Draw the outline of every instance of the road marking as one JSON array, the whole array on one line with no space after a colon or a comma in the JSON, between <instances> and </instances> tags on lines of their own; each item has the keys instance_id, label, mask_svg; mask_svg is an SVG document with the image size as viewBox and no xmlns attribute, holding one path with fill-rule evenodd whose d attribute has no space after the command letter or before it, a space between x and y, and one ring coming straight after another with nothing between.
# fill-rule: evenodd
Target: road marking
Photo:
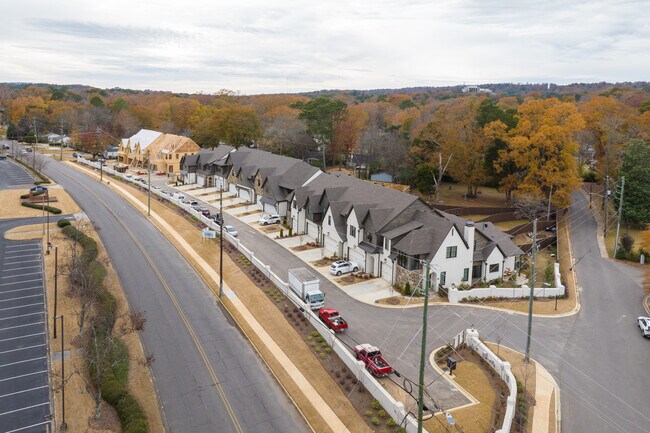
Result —
<instances>
[{"instance_id":1,"label":"road marking","mask_svg":"<svg viewBox=\"0 0 650 433\"><path fill-rule=\"evenodd\" d=\"M0 294L10 293L14 292L23 291L29 290L42 289L42 286L37 286L35 287L26 288L20 289L16 289L4 291L0 291ZM2 320L1 317L0 320Z\"/></svg>"},{"instance_id":2,"label":"road marking","mask_svg":"<svg viewBox=\"0 0 650 433\"><path fill-rule=\"evenodd\" d=\"M8 433L14 433L28 429L34 427L36 427L51 423L51 421L45 421L43 422L42 422L34 424L24 427L20 427L20 428L5 432Z\"/></svg>"},{"instance_id":3,"label":"road marking","mask_svg":"<svg viewBox=\"0 0 650 433\"><path fill-rule=\"evenodd\" d=\"M0 327L0 331L2 331L10 329L14 329L22 327L30 326L33 325L46 323L43 321L40 322L33 322L33 323L17 325L9 327L1 328ZM0 353L4 353L2 352L0 352Z\"/></svg>"},{"instance_id":4,"label":"road marking","mask_svg":"<svg viewBox=\"0 0 650 433\"><path fill-rule=\"evenodd\" d=\"M16 268L5 269L5 271L21 270L25 269L40 268L40 266L38 265L31 265L33 266L29 266Z\"/></svg>"},{"instance_id":5,"label":"road marking","mask_svg":"<svg viewBox=\"0 0 650 433\"><path fill-rule=\"evenodd\" d=\"M16 264L20 264L32 262L37 262L41 260L39 259L37 260L24 260L16 262L8 262L4 261L3 264L8 265Z\"/></svg>"},{"instance_id":6,"label":"road marking","mask_svg":"<svg viewBox=\"0 0 650 433\"><path fill-rule=\"evenodd\" d=\"M17 306L4 308L0 308L0 311L12 310L13 309L22 308L27 307L40 305L44 305L43 301L39 303L38 303L23 305Z\"/></svg>"},{"instance_id":7,"label":"road marking","mask_svg":"<svg viewBox=\"0 0 650 433\"><path fill-rule=\"evenodd\" d=\"M30 313L26 314L17 316L13 316L4 318L0 318L0 320L7 320L16 318L20 318L32 315L43 314L44 314L44 311L40 312Z\"/></svg>"},{"instance_id":8,"label":"road marking","mask_svg":"<svg viewBox=\"0 0 650 433\"><path fill-rule=\"evenodd\" d=\"M34 246L38 244L32 243L25 243L23 244L14 244L8 245L4 248L14 248L26 246Z\"/></svg>"},{"instance_id":9,"label":"road marking","mask_svg":"<svg viewBox=\"0 0 650 433\"><path fill-rule=\"evenodd\" d=\"M39 282L43 280L41 279L33 279L35 280L30 280L14 282L6 283L1 283L0 286L12 285L17 284L33 282L39 281Z\"/></svg>"},{"instance_id":10,"label":"road marking","mask_svg":"<svg viewBox=\"0 0 650 433\"><path fill-rule=\"evenodd\" d=\"M0 340L0 342L8 341L13 340L24 338L41 335L45 335L45 332L40 332L42 333L38 333L26 335L15 337L8 338Z\"/></svg>"},{"instance_id":11,"label":"road marking","mask_svg":"<svg viewBox=\"0 0 650 433\"><path fill-rule=\"evenodd\" d=\"M36 254L40 254L40 249L26 249L24 250L13 250L5 252L5 256L11 256L12 258L21 257L25 257ZM24 253L29 251L33 251L33 253L32 254L18 255L13 255L13 253Z\"/></svg>"},{"instance_id":12,"label":"road marking","mask_svg":"<svg viewBox=\"0 0 650 433\"><path fill-rule=\"evenodd\" d=\"M0 395L0 398L2 398L18 394L36 390L46 388L50 386L48 385L43 385L45 386L36 387L24 390L18 391L11 393L3 395Z\"/></svg>"},{"instance_id":13,"label":"road marking","mask_svg":"<svg viewBox=\"0 0 650 433\"><path fill-rule=\"evenodd\" d=\"M1 277L2 279L6 279L18 277L26 275L25 271L16 275L12 275ZM42 274L42 271L32 271L28 273L31 274Z\"/></svg>"},{"instance_id":14,"label":"road marking","mask_svg":"<svg viewBox=\"0 0 650 433\"><path fill-rule=\"evenodd\" d=\"M623 320L626 316L627 315L623 315L615 322L613 323L616 324L617 324Z\"/></svg>"},{"instance_id":15,"label":"road marking","mask_svg":"<svg viewBox=\"0 0 650 433\"><path fill-rule=\"evenodd\" d=\"M21 348L13 349L5 351L0 352L0 354L10 353L13 352L18 351L35 348L45 346L45 344L41 344L39 345L35 345ZM39 322L42 323L44 322Z\"/></svg>"},{"instance_id":16,"label":"road marking","mask_svg":"<svg viewBox=\"0 0 650 433\"><path fill-rule=\"evenodd\" d=\"M43 357L39 357L26 360L23 360L5 364L0 365L0 368L2 368L10 366L24 363L39 360L48 358L44 356Z\"/></svg>"},{"instance_id":17,"label":"road marking","mask_svg":"<svg viewBox=\"0 0 650 433\"><path fill-rule=\"evenodd\" d=\"M81 188L84 188L106 207L106 208L121 225L133 240L142 254L148 262L170 298L190 335L203 361L214 384L214 386L226 409L235 429L239 433L245 433L227 397L218 377L211 364L188 319L177 300L171 289L142 244L141 244L127 225L123 223L116 213L112 210L110 206L95 193L80 183Z\"/></svg>"},{"instance_id":18,"label":"road marking","mask_svg":"<svg viewBox=\"0 0 650 433\"><path fill-rule=\"evenodd\" d=\"M39 374L48 373L48 370L43 370L41 371L33 372L16 376L8 377L10 378L0 379L0 382L11 380L13 380L24 377Z\"/></svg>"},{"instance_id":19,"label":"road marking","mask_svg":"<svg viewBox=\"0 0 650 433\"><path fill-rule=\"evenodd\" d=\"M37 407L38 407L51 404L48 402L44 402L46 403L42 403L26 407L10 411L2 413L0 413L0 416L11 414L17 412L23 411Z\"/></svg>"},{"instance_id":20,"label":"road marking","mask_svg":"<svg viewBox=\"0 0 650 433\"><path fill-rule=\"evenodd\" d=\"M6 302L11 301L23 299L36 297L41 296L43 296L42 292L41 294L29 295L21 297L13 298L2 300L0 300L0 304L2 302Z\"/></svg>"}]
</instances>

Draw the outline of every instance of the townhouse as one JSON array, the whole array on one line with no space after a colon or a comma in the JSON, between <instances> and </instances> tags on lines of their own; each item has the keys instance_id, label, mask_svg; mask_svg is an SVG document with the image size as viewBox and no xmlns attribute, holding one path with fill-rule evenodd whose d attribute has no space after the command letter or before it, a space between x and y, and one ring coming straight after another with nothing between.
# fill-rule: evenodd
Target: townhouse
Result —
<instances>
[{"instance_id":1,"label":"townhouse","mask_svg":"<svg viewBox=\"0 0 650 433\"><path fill-rule=\"evenodd\" d=\"M150 160L152 170L157 171L163 171L175 176L180 173L180 164L181 160L184 156L196 153L202 149L190 138L171 134L166 134L161 132L143 129L131 137L122 139L117 154L118 162L136 167L146 167Z\"/></svg>"},{"instance_id":2,"label":"townhouse","mask_svg":"<svg viewBox=\"0 0 650 433\"><path fill-rule=\"evenodd\" d=\"M512 241L510 237L488 222L475 223L445 212L431 208L415 196L340 173L334 174L324 173L303 161L249 148L234 149L229 146L221 146L183 158L181 170L185 182L219 187L250 203L256 203L263 212L276 213L285 218L295 234L305 234L322 245L327 255L333 255L357 262L361 270L382 278L392 284L403 287L407 282L414 288L422 283L423 269L428 261L430 271L428 277L432 288L457 286L501 278L516 270L517 260L523 253Z\"/></svg>"}]
</instances>

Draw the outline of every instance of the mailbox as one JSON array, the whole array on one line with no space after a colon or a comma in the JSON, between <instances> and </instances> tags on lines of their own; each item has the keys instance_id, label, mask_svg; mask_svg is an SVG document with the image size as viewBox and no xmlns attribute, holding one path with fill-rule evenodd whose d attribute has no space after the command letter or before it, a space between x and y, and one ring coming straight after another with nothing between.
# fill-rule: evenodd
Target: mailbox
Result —
<instances>
[{"instance_id":1,"label":"mailbox","mask_svg":"<svg viewBox=\"0 0 650 433\"><path fill-rule=\"evenodd\" d=\"M453 357L449 356L448 358L447 356L447 366L449 370L450 374L451 374L452 371L456 369L457 362Z\"/></svg>"}]
</instances>

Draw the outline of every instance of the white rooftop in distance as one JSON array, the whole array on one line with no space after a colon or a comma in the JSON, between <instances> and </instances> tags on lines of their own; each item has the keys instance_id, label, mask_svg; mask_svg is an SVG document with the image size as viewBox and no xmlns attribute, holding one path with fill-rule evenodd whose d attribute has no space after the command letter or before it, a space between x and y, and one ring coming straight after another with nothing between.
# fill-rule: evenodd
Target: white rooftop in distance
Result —
<instances>
[{"instance_id":1,"label":"white rooftop in distance","mask_svg":"<svg viewBox=\"0 0 650 433\"><path fill-rule=\"evenodd\" d=\"M144 129L142 129L137 133L129 138L130 142L130 147L133 151L139 142L141 150L145 150L152 142L162 135L161 132Z\"/></svg>"}]
</instances>

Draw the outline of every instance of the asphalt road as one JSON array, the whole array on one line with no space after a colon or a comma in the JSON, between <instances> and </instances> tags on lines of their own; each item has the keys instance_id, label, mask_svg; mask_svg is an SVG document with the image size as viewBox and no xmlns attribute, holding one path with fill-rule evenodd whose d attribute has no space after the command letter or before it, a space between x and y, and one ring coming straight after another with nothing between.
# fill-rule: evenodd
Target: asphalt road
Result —
<instances>
[{"instance_id":1,"label":"asphalt road","mask_svg":"<svg viewBox=\"0 0 650 433\"><path fill-rule=\"evenodd\" d=\"M142 337L146 352L155 354L152 369L169 432L306 432L308 428L296 409L270 374L242 334L218 305L208 287L174 247L146 218L108 188L63 164L53 161L46 169L46 174L65 187L99 229L99 233L126 292L131 307L145 312L147 322Z\"/></svg>"},{"instance_id":2,"label":"asphalt road","mask_svg":"<svg viewBox=\"0 0 650 433\"><path fill-rule=\"evenodd\" d=\"M32 186L35 180L31 174L30 174L17 163L9 159L0 160L0 183L0 189L3 189Z\"/></svg>"},{"instance_id":3,"label":"asphalt road","mask_svg":"<svg viewBox=\"0 0 650 433\"><path fill-rule=\"evenodd\" d=\"M650 343L643 339L635 323L636 316L644 314L641 302L643 291L630 274L629 267L600 258L596 237L597 226L588 209L588 203L583 195L576 193L570 216L573 251L581 292L582 310L576 315L563 318L534 318L530 357L540 362L551 372L560 385L564 432L650 432L650 376L647 372L650 359ZM350 323L348 335L350 342L368 342L379 346L398 370L412 379L417 379L421 336L422 308L392 309L377 307L356 301L326 279L321 278L322 289L326 295L326 304L338 309ZM525 352L527 321L526 316L466 306L433 305L429 309L427 349L432 350L445 344L464 329L473 326L480 331L480 337ZM245 246L254 246L255 255L285 279L288 269L307 265L294 255L250 226L226 214L226 224L235 225ZM447 407L458 397L439 381L428 387L430 393ZM425 383L437 378L435 372L427 366Z\"/></svg>"},{"instance_id":4,"label":"asphalt road","mask_svg":"<svg viewBox=\"0 0 650 433\"><path fill-rule=\"evenodd\" d=\"M589 213L585 197L576 193L570 215L570 227L583 308L578 314L564 318L534 318L531 357L543 364L555 377L561 388L563 430L571 432L650 432L650 376L646 373L650 358L650 344L642 338L634 322L635 317L644 313L641 303L643 291L627 267L601 258L596 241L596 222ZM350 341L367 342L380 346L399 371L412 378L416 377L420 346L421 308L399 309L380 308L355 301L328 281L321 280L327 304L338 308L351 325L349 335ZM431 349L443 345L468 326L475 326L485 339L503 344L523 352L526 341L526 316L466 306L432 305L430 309L427 347ZM226 223L236 226L243 244L255 247L255 255L284 277L288 269L305 265L301 260L251 227L226 214ZM109 202L121 213L126 205L119 199ZM118 270L130 264L118 264L113 252L121 249L113 247L110 251ZM429 388L436 399L444 399L444 395L435 395L437 382ZM430 368L427 372L428 381L436 378ZM95 205L81 203L90 210ZM128 255L130 259L138 255L137 251Z\"/></svg>"}]
</instances>

